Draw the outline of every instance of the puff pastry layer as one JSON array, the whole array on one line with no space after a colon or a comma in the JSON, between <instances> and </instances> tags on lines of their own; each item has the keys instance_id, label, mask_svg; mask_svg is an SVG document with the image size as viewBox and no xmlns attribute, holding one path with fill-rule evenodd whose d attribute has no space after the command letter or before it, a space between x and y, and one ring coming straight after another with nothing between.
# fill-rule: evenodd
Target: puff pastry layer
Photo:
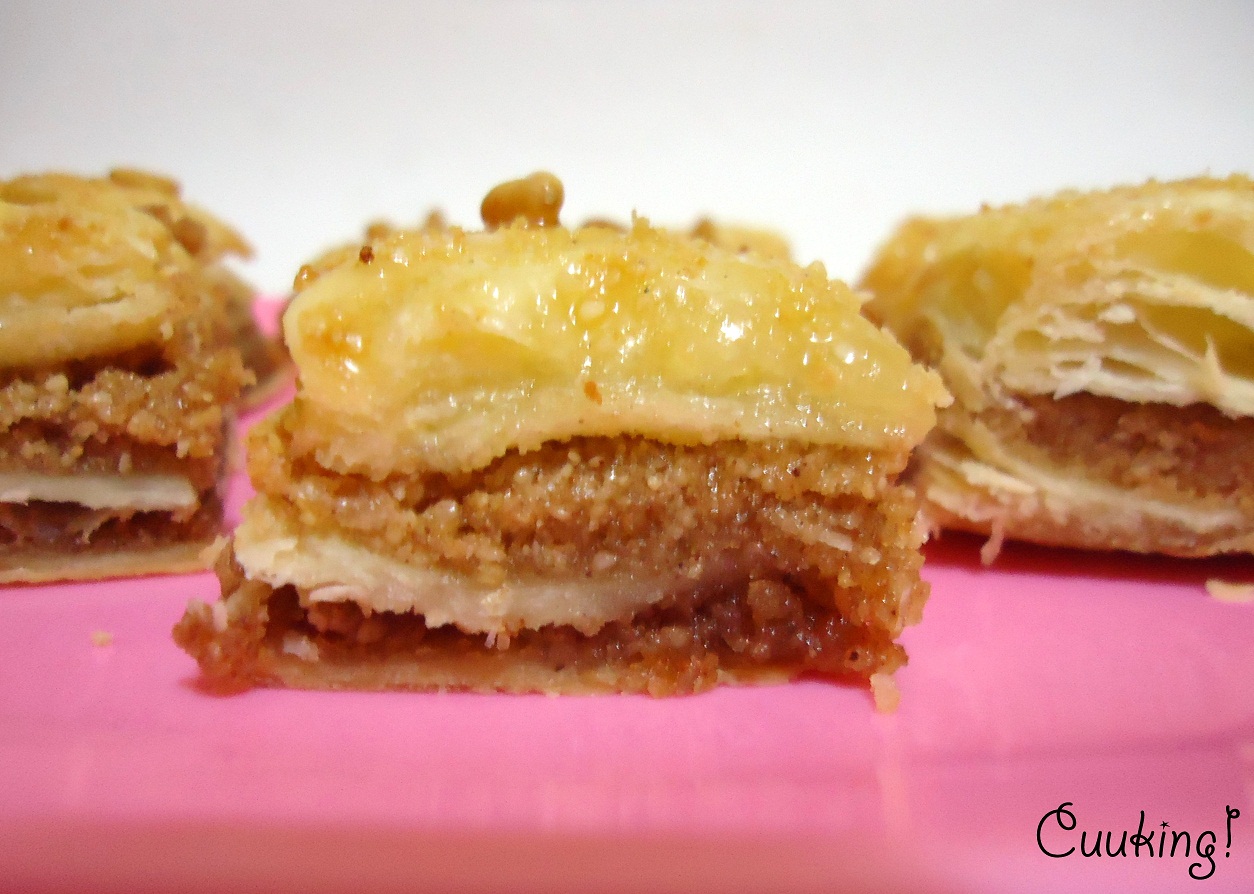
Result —
<instances>
[{"instance_id":1,"label":"puff pastry layer","mask_svg":"<svg viewBox=\"0 0 1254 894\"><path fill-rule=\"evenodd\" d=\"M938 368L956 399L916 459L917 480L935 524L1053 544L1197 556L1254 549L1254 189L1247 177L1202 178L1085 193L1073 192L958 218L908 220L882 249L861 284L873 295L868 312L898 334L917 356Z\"/></svg>"}]
</instances>

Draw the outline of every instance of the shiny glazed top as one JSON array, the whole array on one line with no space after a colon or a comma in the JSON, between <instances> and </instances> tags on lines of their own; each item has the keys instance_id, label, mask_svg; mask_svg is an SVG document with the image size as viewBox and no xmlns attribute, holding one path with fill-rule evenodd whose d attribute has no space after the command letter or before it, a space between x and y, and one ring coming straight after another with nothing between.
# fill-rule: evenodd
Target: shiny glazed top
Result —
<instances>
[{"instance_id":1,"label":"shiny glazed top","mask_svg":"<svg viewBox=\"0 0 1254 894\"><path fill-rule=\"evenodd\" d=\"M224 256L248 256L250 248L234 230L204 211L181 200L179 184L153 173L119 169L97 179L57 173L23 175L0 183L0 368L46 366L121 353L146 343L159 343L169 338L171 314L189 312L178 307L186 296L215 288L205 277Z\"/></svg>"},{"instance_id":2,"label":"shiny glazed top","mask_svg":"<svg viewBox=\"0 0 1254 894\"><path fill-rule=\"evenodd\" d=\"M522 218L491 233L442 228L387 232L367 245L328 254L304 273L283 329L300 373L300 390L288 424L320 442L322 459L334 467L383 475L400 468L470 469L506 452L582 435L638 435L674 443L704 443L727 438L783 438L872 449L909 449L934 424L934 406L948 397L935 376L914 365L902 347L859 315L860 298L845 285L828 279L823 268L734 252L636 220L626 233L602 227L531 226Z\"/></svg>"}]
</instances>

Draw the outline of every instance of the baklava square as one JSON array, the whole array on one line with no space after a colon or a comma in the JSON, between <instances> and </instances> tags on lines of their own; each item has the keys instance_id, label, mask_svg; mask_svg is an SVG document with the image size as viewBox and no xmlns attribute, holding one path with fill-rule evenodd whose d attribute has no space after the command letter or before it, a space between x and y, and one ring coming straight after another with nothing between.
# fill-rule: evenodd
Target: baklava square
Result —
<instances>
[{"instance_id":1,"label":"baklava square","mask_svg":"<svg viewBox=\"0 0 1254 894\"><path fill-rule=\"evenodd\" d=\"M916 218L903 225L882 249L861 284L873 295L868 312L895 332L919 359L938 368L956 399L917 454L913 474L932 524L988 534L989 560L1004 537L1054 545L1197 556L1254 550L1254 183L1241 175L1223 179L1203 178L1060 195L947 219Z\"/></svg>"},{"instance_id":2,"label":"baklava square","mask_svg":"<svg viewBox=\"0 0 1254 894\"><path fill-rule=\"evenodd\" d=\"M913 364L905 350L860 315L860 298L822 270L658 228L637 217L629 229L560 226L561 184L538 175L493 189L482 206L486 230L375 228L374 237L331 252L303 268L283 325L300 383L292 403L253 430L246 449L256 493L219 562L221 601L192 604L174 632L212 685L501 691L690 693L724 682L778 681L806 674L863 679L890 675L906 660L897 635L920 617L927 590L919 575L922 531L913 494L895 479L948 397L936 376Z\"/></svg>"},{"instance_id":3,"label":"baklava square","mask_svg":"<svg viewBox=\"0 0 1254 894\"><path fill-rule=\"evenodd\" d=\"M225 258L249 251L239 235L212 216L182 201L175 182L146 172L120 169L101 179L62 174L27 175L0 183L0 582L30 582L203 569L202 551L218 536L222 513L220 486L226 466L231 419L242 388L251 382L235 343L228 307L234 301L251 301L251 292L222 265Z\"/></svg>"}]
</instances>

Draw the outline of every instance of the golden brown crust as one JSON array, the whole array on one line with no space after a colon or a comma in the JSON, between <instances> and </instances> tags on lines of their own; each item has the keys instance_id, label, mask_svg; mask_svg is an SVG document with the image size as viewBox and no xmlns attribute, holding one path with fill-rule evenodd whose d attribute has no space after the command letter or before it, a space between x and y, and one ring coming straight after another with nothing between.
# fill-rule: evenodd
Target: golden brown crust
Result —
<instances>
[{"instance_id":1,"label":"golden brown crust","mask_svg":"<svg viewBox=\"0 0 1254 894\"><path fill-rule=\"evenodd\" d=\"M736 252L635 219L631 231L510 226L490 232L406 231L326 256L305 269L302 289L284 316L285 338L301 373L297 404L306 434L340 457L339 469L382 477L396 470L478 468L511 448L534 449L548 441L629 433L674 443L789 438L868 449L910 449L935 422L935 407L950 402L938 377L915 366L901 346L860 316L861 298L818 265L803 268L784 260Z\"/></svg>"}]
</instances>

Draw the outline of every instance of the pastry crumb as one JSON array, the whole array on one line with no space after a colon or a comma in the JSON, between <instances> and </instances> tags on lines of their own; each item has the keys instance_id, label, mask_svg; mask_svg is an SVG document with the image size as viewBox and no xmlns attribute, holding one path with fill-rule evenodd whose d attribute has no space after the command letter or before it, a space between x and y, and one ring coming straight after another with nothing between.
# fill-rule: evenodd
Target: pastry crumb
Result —
<instances>
[{"instance_id":1,"label":"pastry crumb","mask_svg":"<svg viewBox=\"0 0 1254 894\"><path fill-rule=\"evenodd\" d=\"M890 673L875 673L870 676L871 693L877 713L888 714L894 713L898 710L900 702L900 691L894 676Z\"/></svg>"},{"instance_id":2,"label":"pastry crumb","mask_svg":"<svg viewBox=\"0 0 1254 894\"><path fill-rule=\"evenodd\" d=\"M220 633L226 631L229 625L230 619L226 604L225 602L219 601L212 604L211 609L211 616L214 629Z\"/></svg>"},{"instance_id":3,"label":"pastry crumb","mask_svg":"<svg viewBox=\"0 0 1254 894\"><path fill-rule=\"evenodd\" d=\"M302 661L315 662L319 659L319 650L317 644L308 637L294 632L289 632L284 635L282 643L282 650L284 654L294 656Z\"/></svg>"},{"instance_id":4,"label":"pastry crumb","mask_svg":"<svg viewBox=\"0 0 1254 894\"><path fill-rule=\"evenodd\" d=\"M199 553L199 558L207 568L211 568L217 560L219 556L227 546L229 539L223 535L218 535L213 541L205 546Z\"/></svg>"},{"instance_id":5,"label":"pastry crumb","mask_svg":"<svg viewBox=\"0 0 1254 894\"><path fill-rule=\"evenodd\" d=\"M980 550L980 559L983 566L990 566L1001 552L1005 538L1005 528L1003 523L999 520L993 522L990 535Z\"/></svg>"},{"instance_id":6,"label":"pastry crumb","mask_svg":"<svg viewBox=\"0 0 1254 894\"><path fill-rule=\"evenodd\" d=\"M1209 595L1219 601L1230 603L1254 603L1254 584L1248 583L1237 583L1214 579L1208 579L1205 585Z\"/></svg>"},{"instance_id":7,"label":"pastry crumb","mask_svg":"<svg viewBox=\"0 0 1254 894\"><path fill-rule=\"evenodd\" d=\"M91 632L90 639L93 646L100 648L111 646L114 641L114 636L112 632L101 630L96 630Z\"/></svg>"}]
</instances>

